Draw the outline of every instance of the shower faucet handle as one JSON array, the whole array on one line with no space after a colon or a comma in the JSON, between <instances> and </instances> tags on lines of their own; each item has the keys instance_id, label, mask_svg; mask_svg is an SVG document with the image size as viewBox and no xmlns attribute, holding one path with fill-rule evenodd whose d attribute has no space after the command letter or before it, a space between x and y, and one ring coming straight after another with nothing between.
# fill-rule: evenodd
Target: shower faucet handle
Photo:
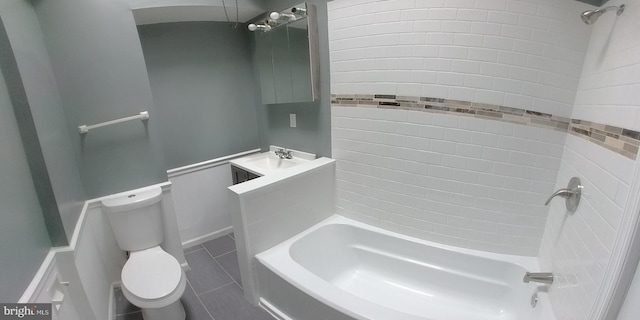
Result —
<instances>
[{"instance_id":1,"label":"shower faucet handle","mask_svg":"<svg viewBox=\"0 0 640 320\"><path fill-rule=\"evenodd\" d=\"M544 202L546 207L554 197L559 196L564 197L565 199L566 208L568 211L573 213L577 209L580 199L583 187L578 177L574 177L570 179L567 188L563 188L556 191Z\"/></svg>"},{"instance_id":2,"label":"shower faucet handle","mask_svg":"<svg viewBox=\"0 0 640 320\"><path fill-rule=\"evenodd\" d=\"M554 197L559 196L566 198L568 198L575 194L575 191L573 191L567 188L563 188L554 192L545 202L545 206L547 206Z\"/></svg>"}]
</instances>

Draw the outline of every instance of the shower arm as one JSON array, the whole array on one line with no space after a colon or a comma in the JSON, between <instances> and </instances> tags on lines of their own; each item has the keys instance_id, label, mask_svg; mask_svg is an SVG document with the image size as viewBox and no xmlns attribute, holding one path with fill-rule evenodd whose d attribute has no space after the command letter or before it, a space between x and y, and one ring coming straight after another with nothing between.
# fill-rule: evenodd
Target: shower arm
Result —
<instances>
[{"instance_id":1,"label":"shower arm","mask_svg":"<svg viewBox=\"0 0 640 320\"><path fill-rule=\"evenodd\" d=\"M600 9L595 10L604 13L609 11L616 10L617 11L617 15L619 15L624 11L625 5L620 5L622 6L610 6Z\"/></svg>"}]
</instances>

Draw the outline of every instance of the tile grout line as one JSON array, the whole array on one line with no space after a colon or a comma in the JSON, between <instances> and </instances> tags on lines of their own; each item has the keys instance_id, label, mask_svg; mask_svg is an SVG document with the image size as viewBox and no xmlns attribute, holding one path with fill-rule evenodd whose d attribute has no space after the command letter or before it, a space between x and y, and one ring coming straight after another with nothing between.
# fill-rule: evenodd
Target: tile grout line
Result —
<instances>
[{"instance_id":1,"label":"tile grout line","mask_svg":"<svg viewBox=\"0 0 640 320\"><path fill-rule=\"evenodd\" d=\"M215 320L215 319L201 299L200 296L195 290L188 279L187 278L187 283L191 289L194 293L197 299L200 304L210 316L211 320Z\"/></svg>"},{"instance_id":2,"label":"tile grout line","mask_svg":"<svg viewBox=\"0 0 640 320\"><path fill-rule=\"evenodd\" d=\"M205 251L211 256L214 261L225 273L232 281L230 283L236 283L238 285L242 288L235 280L230 274L217 260L205 247ZM234 250L231 251L217 256L218 257L236 251L234 247ZM218 288L207 291L206 293L216 290L222 287L224 287L222 286L218 287ZM223 285L225 286L229 284L228 282L228 284Z\"/></svg>"},{"instance_id":3,"label":"tile grout line","mask_svg":"<svg viewBox=\"0 0 640 320\"><path fill-rule=\"evenodd\" d=\"M197 251L204 250L211 258L215 260L215 259L219 257L230 253L236 251L235 249L232 250L216 256L213 256L210 251L205 248L207 247L204 247L187 253L184 253L185 255L197 252Z\"/></svg>"},{"instance_id":4,"label":"tile grout line","mask_svg":"<svg viewBox=\"0 0 640 320\"><path fill-rule=\"evenodd\" d=\"M206 252L206 250L204 247L202 248L191 251L187 253L184 253L185 256L189 254L197 252L201 250L205 250Z\"/></svg>"},{"instance_id":5,"label":"tile grout line","mask_svg":"<svg viewBox=\"0 0 640 320\"><path fill-rule=\"evenodd\" d=\"M206 307L206 306L202 301L200 298L200 295L207 294L217 290L235 282L235 281L232 277L228 275L227 271L221 266L219 264L211 254L206 248L203 244L201 249L194 250L188 254L193 253L202 250L204 250L213 260L225 273L229 277L231 281L222 285L206 291L201 293L196 292L196 291L193 287L188 279L187 280L190 286L197 297L200 303L205 309L210 316L211 316L212 320L215 320L213 316Z\"/></svg>"},{"instance_id":6,"label":"tile grout line","mask_svg":"<svg viewBox=\"0 0 640 320\"><path fill-rule=\"evenodd\" d=\"M216 258L234 251L236 251L235 244L235 239L234 239L229 236L230 239L234 241L234 248L230 251L220 254L216 256L213 255L206 247L207 246L202 245L202 246L208 253L211 257L215 259ZM225 235L225 236L211 240L209 241L214 241L218 239L220 239L224 237L226 237L229 235Z\"/></svg>"},{"instance_id":7,"label":"tile grout line","mask_svg":"<svg viewBox=\"0 0 640 320\"><path fill-rule=\"evenodd\" d=\"M232 277L228 270L220 263L218 262L217 258L223 255L225 255L233 252L237 252L237 249L235 245L235 240L234 236L231 235L234 233L230 233L226 235L234 241L234 249L231 251L227 253L226 253L213 258L218 264L231 278L240 288L241 289L243 289L242 285L236 281L234 277Z\"/></svg>"},{"instance_id":8,"label":"tile grout line","mask_svg":"<svg viewBox=\"0 0 640 320\"><path fill-rule=\"evenodd\" d=\"M231 278L232 282L239 286L242 290L242 286L233 278L227 269L217 260L217 258L230 253L235 252L236 252L235 244L234 245L234 249L228 252L219 255L214 257L209 250L207 250L206 246L202 245L207 252L213 259L218 266ZM225 235L232 239L235 243L235 239L234 239L228 234L229 235ZM212 290L211 290L207 292L214 291Z\"/></svg>"},{"instance_id":9,"label":"tile grout line","mask_svg":"<svg viewBox=\"0 0 640 320\"><path fill-rule=\"evenodd\" d=\"M231 281L229 282L214 288L201 293L197 293L196 291L196 295L202 295L210 293L224 287L229 285L230 284L234 283L235 282L231 277ZM195 293L195 290L194 291Z\"/></svg>"},{"instance_id":10,"label":"tile grout line","mask_svg":"<svg viewBox=\"0 0 640 320\"><path fill-rule=\"evenodd\" d=\"M183 253L186 254L199 250L203 248L202 244L198 244L200 245L192 246L187 248L183 248ZM197 249L193 249L197 247L201 247Z\"/></svg>"},{"instance_id":11,"label":"tile grout line","mask_svg":"<svg viewBox=\"0 0 640 320\"><path fill-rule=\"evenodd\" d=\"M209 252L208 252L211 257L215 259L222 256L230 253L236 251L236 249L233 249L233 250L220 254L216 256L214 256ZM206 251L206 248L205 249Z\"/></svg>"},{"instance_id":12,"label":"tile grout line","mask_svg":"<svg viewBox=\"0 0 640 320\"><path fill-rule=\"evenodd\" d=\"M229 272L215 257L214 260L223 270L232 280L232 282L236 283L241 289L243 289L242 285L239 284L235 279ZM236 250L234 250L230 252L225 254L225 255L233 252L236 252Z\"/></svg>"}]
</instances>

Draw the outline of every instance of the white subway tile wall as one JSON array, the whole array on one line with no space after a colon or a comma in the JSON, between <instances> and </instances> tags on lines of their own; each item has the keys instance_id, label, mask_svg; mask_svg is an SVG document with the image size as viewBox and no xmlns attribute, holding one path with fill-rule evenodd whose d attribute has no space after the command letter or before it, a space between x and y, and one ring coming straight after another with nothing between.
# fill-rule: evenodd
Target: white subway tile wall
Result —
<instances>
[{"instance_id":1,"label":"white subway tile wall","mask_svg":"<svg viewBox=\"0 0 640 320\"><path fill-rule=\"evenodd\" d=\"M628 128L640 129L640 42L638 41L640 12L640 7L636 1L627 1L615 0L607 3L607 5L618 5L626 3L626 10L620 17L613 14L603 15L593 27L592 37L587 51L575 101L573 117L585 120L597 121Z\"/></svg>"},{"instance_id":2,"label":"white subway tile wall","mask_svg":"<svg viewBox=\"0 0 640 320\"><path fill-rule=\"evenodd\" d=\"M584 25L578 17L579 13L592 7L576 1L536 0L517 1L507 0L337 0L328 3L331 68L331 93L336 94L360 93L365 94L387 94L435 97L502 105L570 117L591 28Z\"/></svg>"},{"instance_id":3,"label":"white subway tile wall","mask_svg":"<svg viewBox=\"0 0 640 320\"><path fill-rule=\"evenodd\" d=\"M566 136L564 132L537 127L455 115L404 110L355 107L332 107L332 136L333 156L337 161L337 207L340 214L379 226L424 239L474 249L511 254L536 256L546 221L547 208L542 205L547 196L552 193Z\"/></svg>"},{"instance_id":4,"label":"white subway tile wall","mask_svg":"<svg viewBox=\"0 0 640 320\"><path fill-rule=\"evenodd\" d=\"M579 13L593 7L573 1L533 0L400 0L396 1L338 0L329 3L332 94L380 94L433 97L494 104L542 112L579 120L571 123L569 135L546 129L455 115L398 110L333 107L333 151L337 160L338 207L341 214L421 238L470 248L535 256L544 230L538 256L542 267L559 275L551 291L551 302L558 319L589 319L604 278L623 214L631 214L627 204L638 144L622 145L631 136L623 132L640 129L640 42L635 40L640 32L640 5L628 1L624 15L606 14L593 26L585 26L578 18ZM546 211L540 204L553 190L564 187L572 176L580 176L585 186L583 201L575 214L566 214L562 201L552 201L545 227ZM621 151L612 152L609 133L620 136ZM622 0L612 0L607 5L622 5ZM581 128L593 121L595 130Z\"/></svg>"},{"instance_id":5,"label":"white subway tile wall","mask_svg":"<svg viewBox=\"0 0 640 320\"><path fill-rule=\"evenodd\" d=\"M626 203L635 166L635 161L609 151L605 151L597 145L573 135L568 135L557 181L555 188L563 188L572 176L579 176L584 186L584 191L578 210L572 214L566 212L563 201L552 202L539 255L540 264L544 271L551 270L558 276L550 291L551 300L557 319L591 319L589 315L603 281L603 277L612 257L612 251Z\"/></svg>"},{"instance_id":6,"label":"white subway tile wall","mask_svg":"<svg viewBox=\"0 0 640 320\"><path fill-rule=\"evenodd\" d=\"M551 302L558 319L593 319L592 307L603 282L603 277L613 258L612 253L615 239L620 229L620 222L624 214L638 214L628 208L634 204L627 204L636 163L623 156L609 151L572 135L568 136L556 187L562 187L571 176L580 176L585 186L585 196L576 213L567 215L559 202L551 207L539 256L541 266L558 274L558 284L553 286L550 292ZM594 26L576 97L572 118L603 122L611 125L639 130L640 126L640 46L637 36L640 32L640 7L638 1L609 1L606 5L618 5L625 3L627 7L623 15L618 17L614 14L603 15Z\"/></svg>"}]
</instances>

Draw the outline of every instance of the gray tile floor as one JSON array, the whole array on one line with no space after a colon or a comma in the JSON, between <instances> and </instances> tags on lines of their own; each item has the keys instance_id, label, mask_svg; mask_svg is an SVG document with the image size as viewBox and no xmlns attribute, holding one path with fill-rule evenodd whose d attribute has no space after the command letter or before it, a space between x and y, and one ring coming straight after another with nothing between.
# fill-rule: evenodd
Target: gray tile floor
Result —
<instances>
[{"instance_id":1,"label":"gray tile floor","mask_svg":"<svg viewBox=\"0 0 640 320\"><path fill-rule=\"evenodd\" d=\"M274 318L261 308L252 306L244 297L241 287L240 276L233 235L228 235L185 250L186 259L191 269L187 273L187 287L181 300L187 314L187 320L273 320ZM142 320L141 310L128 302L119 288L115 290L116 304L116 320Z\"/></svg>"}]
</instances>

